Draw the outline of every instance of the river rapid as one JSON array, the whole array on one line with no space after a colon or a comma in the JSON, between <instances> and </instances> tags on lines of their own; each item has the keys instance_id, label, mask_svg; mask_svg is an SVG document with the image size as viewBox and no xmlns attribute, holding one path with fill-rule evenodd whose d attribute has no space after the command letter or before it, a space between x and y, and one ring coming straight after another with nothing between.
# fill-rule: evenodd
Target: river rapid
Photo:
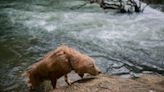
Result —
<instances>
[{"instance_id":1,"label":"river rapid","mask_svg":"<svg viewBox=\"0 0 164 92\"><path fill-rule=\"evenodd\" d=\"M150 73L164 75L164 13L157 10L153 9L148 6L143 13L125 14L120 14L112 10L104 11L99 6L95 4L91 5L89 4L79 9L76 9L77 6L83 4L83 1L75 0L6 0L2 1L2 0L0 2L0 76L0 91L19 92L28 92L21 76L22 72L30 66L30 65L38 60L48 52L61 45L61 44L65 44L82 52L92 57L96 60L96 64L100 67L103 72L110 74L118 75L123 76L136 76L145 73Z\"/></svg>"}]
</instances>

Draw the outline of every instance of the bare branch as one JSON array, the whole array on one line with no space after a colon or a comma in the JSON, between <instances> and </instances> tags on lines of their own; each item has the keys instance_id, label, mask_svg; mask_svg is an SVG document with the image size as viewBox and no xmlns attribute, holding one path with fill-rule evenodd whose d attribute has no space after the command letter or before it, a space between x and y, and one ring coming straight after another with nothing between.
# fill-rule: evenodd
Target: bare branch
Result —
<instances>
[{"instance_id":1,"label":"bare branch","mask_svg":"<svg viewBox=\"0 0 164 92\"><path fill-rule=\"evenodd\" d=\"M116 9L120 11L121 12L142 12L145 8L147 5L143 8L142 7L142 0L139 0L138 2L135 0L129 0L125 1L121 0L86 0L89 1L83 4L78 7L75 8L78 9L84 6L88 3L92 4L95 3L99 4L99 6L103 9Z\"/></svg>"},{"instance_id":2,"label":"bare branch","mask_svg":"<svg viewBox=\"0 0 164 92\"><path fill-rule=\"evenodd\" d=\"M70 9L75 10L75 9L79 9L87 5L88 3L87 2L85 3L75 7L71 7Z\"/></svg>"}]
</instances>

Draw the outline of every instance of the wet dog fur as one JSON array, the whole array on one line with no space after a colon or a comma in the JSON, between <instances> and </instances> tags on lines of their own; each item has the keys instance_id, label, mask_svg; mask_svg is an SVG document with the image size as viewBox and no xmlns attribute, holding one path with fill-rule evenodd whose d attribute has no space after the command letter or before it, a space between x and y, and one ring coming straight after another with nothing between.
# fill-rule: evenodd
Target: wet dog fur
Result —
<instances>
[{"instance_id":1,"label":"wet dog fur","mask_svg":"<svg viewBox=\"0 0 164 92\"><path fill-rule=\"evenodd\" d=\"M68 79L67 74L73 70L83 79L84 73L88 73L95 76L96 75L97 75L101 72L96 65L94 59L77 51L76 50L64 45L63 45L50 52L38 62L33 64L30 69L24 72L23 75L24 77L25 75L28 79L27 84L31 89L35 88L41 84L44 80L50 80L52 85L54 89L56 88L56 84L57 80L58 79L63 76L65 77L65 81L69 86L70 84L70 83Z\"/></svg>"}]
</instances>

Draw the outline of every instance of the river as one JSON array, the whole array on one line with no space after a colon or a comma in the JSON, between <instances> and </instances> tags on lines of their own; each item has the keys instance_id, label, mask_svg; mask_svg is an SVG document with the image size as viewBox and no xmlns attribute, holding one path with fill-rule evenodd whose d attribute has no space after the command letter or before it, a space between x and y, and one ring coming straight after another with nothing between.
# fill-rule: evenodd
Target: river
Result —
<instances>
[{"instance_id":1,"label":"river","mask_svg":"<svg viewBox=\"0 0 164 92\"><path fill-rule=\"evenodd\" d=\"M111 74L123 76L136 76L140 74L146 73L150 73L164 75L164 13L146 6L144 13L124 14L119 14L114 11L110 10L105 13L97 4L91 5L89 4L79 9L75 9L77 5L83 4L83 1L75 0L1 0L0 3L0 76L0 91L19 92L28 92L23 81L21 77L22 72L30 66L30 65L38 60L48 52L61 45L61 44L65 44L82 52L92 57L96 60L96 64L100 67L102 71Z\"/></svg>"}]
</instances>

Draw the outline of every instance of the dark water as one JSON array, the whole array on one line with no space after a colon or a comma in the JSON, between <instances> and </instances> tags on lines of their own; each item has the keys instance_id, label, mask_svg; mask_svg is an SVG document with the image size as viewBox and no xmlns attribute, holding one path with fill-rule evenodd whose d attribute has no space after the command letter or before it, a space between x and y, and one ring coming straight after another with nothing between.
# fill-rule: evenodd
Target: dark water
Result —
<instances>
[{"instance_id":1,"label":"dark water","mask_svg":"<svg viewBox=\"0 0 164 92\"><path fill-rule=\"evenodd\" d=\"M22 80L23 80L20 76L23 70L24 70L33 63L40 59L45 54L63 43L64 43L78 50L91 56L96 59L98 66L105 72L112 74L132 76L144 73L154 73L164 75L164 13L154 9L147 7L143 13L139 14L133 14L129 15L125 14L118 14L113 11L109 11L106 13L102 10L96 5L88 5L80 9L76 10L71 10L70 8L83 3L82 1L74 0L1 0L0 3L0 91L19 92L28 92Z\"/></svg>"},{"instance_id":2,"label":"dark water","mask_svg":"<svg viewBox=\"0 0 164 92\"><path fill-rule=\"evenodd\" d=\"M164 12L164 0L144 0L144 2L148 3L151 7L159 10Z\"/></svg>"}]
</instances>

